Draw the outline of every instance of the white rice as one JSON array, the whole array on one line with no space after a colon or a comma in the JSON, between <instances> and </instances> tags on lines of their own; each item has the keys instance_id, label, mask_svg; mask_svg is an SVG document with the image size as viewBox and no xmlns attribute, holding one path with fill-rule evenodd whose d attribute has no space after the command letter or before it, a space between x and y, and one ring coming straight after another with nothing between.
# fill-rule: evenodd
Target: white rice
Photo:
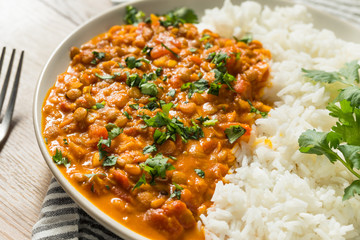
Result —
<instances>
[{"instance_id":1,"label":"white rice","mask_svg":"<svg viewBox=\"0 0 360 240\"><path fill-rule=\"evenodd\" d=\"M312 19L304 6L280 7L273 10L253 2L245 2L235 7L230 1L226 0L223 7L207 10L202 20L202 28L209 28L225 37L240 36L247 32L253 32L254 38L261 41L264 47L272 51L271 76L272 88L266 89L264 98L268 101L275 102L275 106L266 119L258 119L253 129L253 136L249 143L244 143L234 151L239 163L233 174L226 175L227 184L219 182L212 200L214 204L201 219L205 227L207 239L272 239L276 240L287 239L360 239L360 196L342 202L343 189L353 180L341 164L331 164L327 158L299 153L297 140L300 134L308 129L316 129L327 132L334 123L325 108L330 98L330 93L321 85L306 81L302 76L301 68L333 71L337 70L347 62L360 58L360 45L345 42L336 38L332 31L315 29L311 23ZM272 147L267 144L271 140Z\"/></svg>"}]
</instances>

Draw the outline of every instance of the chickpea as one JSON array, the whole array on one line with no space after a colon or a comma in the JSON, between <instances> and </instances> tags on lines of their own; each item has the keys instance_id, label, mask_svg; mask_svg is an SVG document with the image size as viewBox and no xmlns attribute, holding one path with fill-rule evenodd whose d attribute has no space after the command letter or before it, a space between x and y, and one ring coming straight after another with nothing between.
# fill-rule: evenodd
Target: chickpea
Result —
<instances>
[{"instance_id":1,"label":"chickpea","mask_svg":"<svg viewBox=\"0 0 360 240\"><path fill-rule=\"evenodd\" d=\"M192 102L189 103L183 104L182 104L179 106L181 111L186 114L193 114L196 110L196 104Z\"/></svg>"},{"instance_id":2,"label":"chickpea","mask_svg":"<svg viewBox=\"0 0 360 240\"><path fill-rule=\"evenodd\" d=\"M128 93L131 98L141 98L142 95L139 89L135 87L134 87L130 88L130 89Z\"/></svg>"},{"instance_id":3,"label":"chickpea","mask_svg":"<svg viewBox=\"0 0 360 240\"><path fill-rule=\"evenodd\" d=\"M168 140L163 143L163 144L159 146L159 151L165 154L171 154L175 152L176 151L176 147L174 142L170 140Z\"/></svg>"},{"instance_id":4,"label":"chickpea","mask_svg":"<svg viewBox=\"0 0 360 240\"><path fill-rule=\"evenodd\" d=\"M190 79L192 72L190 69L186 68L182 67L184 68L179 68L178 72L176 73L178 73L181 80L185 82L191 81L190 80Z\"/></svg>"},{"instance_id":5,"label":"chickpea","mask_svg":"<svg viewBox=\"0 0 360 240\"><path fill-rule=\"evenodd\" d=\"M141 170L139 166L134 164L125 164L124 170L130 174L133 175L139 175L141 174Z\"/></svg>"},{"instance_id":6,"label":"chickpea","mask_svg":"<svg viewBox=\"0 0 360 240\"><path fill-rule=\"evenodd\" d=\"M117 94L113 97L113 101L117 108L121 109L126 105L129 100L129 98L127 94L123 93L119 93Z\"/></svg>"},{"instance_id":7,"label":"chickpea","mask_svg":"<svg viewBox=\"0 0 360 240\"><path fill-rule=\"evenodd\" d=\"M153 208L158 208L162 206L165 201L165 199L163 198L160 198L153 200L150 205L152 209Z\"/></svg>"},{"instance_id":8,"label":"chickpea","mask_svg":"<svg viewBox=\"0 0 360 240\"><path fill-rule=\"evenodd\" d=\"M76 55L80 53L80 52L79 48L73 46L72 48L71 46L70 53L70 58L73 59Z\"/></svg>"},{"instance_id":9,"label":"chickpea","mask_svg":"<svg viewBox=\"0 0 360 240\"><path fill-rule=\"evenodd\" d=\"M123 127L127 124L128 120L125 116L121 115L119 115L115 121L114 123L119 127Z\"/></svg>"},{"instance_id":10,"label":"chickpea","mask_svg":"<svg viewBox=\"0 0 360 240\"><path fill-rule=\"evenodd\" d=\"M174 171L172 175L172 181L177 183L180 184L185 184L187 181L187 176L182 172L178 171Z\"/></svg>"},{"instance_id":11,"label":"chickpea","mask_svg":"<svg viewBox=\"0 0 360 240\"><path fill-rule=\"evenodd\" d=\"M81 96L82 94L81 90L77 89L72 89L66 92L66 96L71 100L75 100Z\"/></svg>"},{"instance_id":12,"label":"chickpea","mask_svg":"<svg viewBox=\"0 0 360 240\"><path fill-rule=\"evenodd\" d=\"M85 119L87 116L87 110L85 108L81 107L80 107L78 108L77 108L73 114L74 119L78 122L80 122L84 120L85 120Z\"/></svg>"},{"instance_id":13,"label":"chickpea","mask_svg":"<svg viewBox=\"0 0 360 240\"><path fill-rule=\"evenodd\" d=\"M146 207L150 207L151 202L154 200L154 195L150 192L140 192L136 197L138 201Z\"/></svg>"},{"instance_id":14,"label":"chickpea","mask_svg":"<svg viewBox=\"0 0 360 240\"><path fill-rule=\"evenodd\" d=\"M96 104L96 100L88 93L84 95L84 97L86 101L88 106L91 107L95 105Z\"/></svg>"},{"instance_id":15,"label":"chickpea","mask_svg":"<svg viewBox=\"0 0 360 240\"><path fill-rule=\"evenodd\" d=\"M107 120L111 122L115 121L120 114L120 111L114 108L112 108L108 109L105 113L105 116Z\"/></svg>"},{"instance_id":16,"label":"chickpea","mask_svg":"<svg viewBox=\"0 0 360 240\"><path fill-rule=\"evenodd\" d=\"M218 110L212 103L208 102L204 104L203 107L203 113L206 115L210 115L215 114Z\"/></svg>"}]
</instances>

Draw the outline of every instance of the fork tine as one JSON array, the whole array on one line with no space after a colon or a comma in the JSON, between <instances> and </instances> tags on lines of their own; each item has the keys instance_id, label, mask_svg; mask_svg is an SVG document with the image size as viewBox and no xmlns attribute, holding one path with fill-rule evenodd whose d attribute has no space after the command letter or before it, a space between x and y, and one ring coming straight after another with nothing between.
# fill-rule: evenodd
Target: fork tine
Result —
<instances>
[{"instance_id":1,"label":"fork tine","mask_svg":"<svg viewBox=\"0 0 360 240\"><path fill-rule=\"evenodd\" d=\"M3 63L6 50L6 47L3 47L3 48L0 60L0 73L1 75L1 71Z\"/></svg>"},{"instance_id":2,"label":"fork tine","mask_svg":"<svg viewBox=\"0 0 360 240\"><path fill-rule=\"evenodd\" d=\"M17 70L10 97L8 106L5 113L3 120L1 124L2 128L0 132L0 143L3 141L9 129L14 109L17 93L19 86L20 77L21 73L22 66L24 54L24 51L22 51L21 54L19 61Z\"/></svg>"},{"instance_id":3,"label":"fork tine","mask_svg":"<svg viewBox=\"0 0 360 240\"><path fill-rule=\"evenodd\" d=\"M0 97L0 115L1 113L4 101L6 94L7 89L9 81L11 75L11 71L13 63L15 53L15 49L13 49L10 61L8 67L5 79L1 90Z\"/></svg>"}]
</instances>

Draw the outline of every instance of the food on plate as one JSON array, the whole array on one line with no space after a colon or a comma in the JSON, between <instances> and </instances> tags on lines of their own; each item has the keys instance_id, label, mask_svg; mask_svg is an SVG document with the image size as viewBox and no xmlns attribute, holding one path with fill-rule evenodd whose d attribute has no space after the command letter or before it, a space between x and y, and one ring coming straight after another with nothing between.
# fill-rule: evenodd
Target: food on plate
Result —
<instances>
[{"instance_id":1,"label":"food on plate","mask_svg":"<svg viewBox=\"0 0 360 240\"><path fill-rule=\"evenodd\" d=\"M252 126L256 119L265 117L271 108L261 101L264 87L268 85L270 52L248 33L236 37L224 38L209 30L198 31L194 24L198 19L190 9L180 8L162 16L151 15L148 19L141 11L129 6L125 19L127 25L113 26L109 31L95 37L80 47L72 47L70 51L71 62L67 70L58 76L55 85L50 89L43 107L43 136L54 161L69 180L82 194L104 212L134 231L153 239L204 239L204 233L197 223L209 207L217 182L222 180L236 161L232 148L241 141L248 141Z\"/></svg>"}]
</instances>

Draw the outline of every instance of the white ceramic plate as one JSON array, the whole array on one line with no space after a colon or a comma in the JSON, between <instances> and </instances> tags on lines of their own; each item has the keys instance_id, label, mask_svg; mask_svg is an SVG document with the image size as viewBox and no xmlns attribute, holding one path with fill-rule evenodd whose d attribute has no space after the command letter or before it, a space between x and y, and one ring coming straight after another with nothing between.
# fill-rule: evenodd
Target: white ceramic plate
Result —
<instances>
[{"instance_id":1,"label":"white ceramic plate","mask_svg":"<svg viewBox=\"0 0 360 240\"><path fill-rule=\"evenodd\" d=\"M222 7L223 0L183 0L179 1L173 0L149 0L145 1L136 1L126 4L119 5L101 14L85 23L67 37L53 53L43 69L38 82L34 99L33 113L35 130L38 143L45 160L55 177L64 189L81 208L100 223L113 232L123 238L137 240L145 238L128 229L105 214L96 207L74 188L61 173L56 164L54 164L41 135L41 111L44 100L49 89L55 83L57 75L63 73L66 69L70 61L69 56L69 49L73 46L79 46L100 33L108 31L111 26L122 24L126 5L130 4L148 14L153 13L164 13L175 8L186 6L195 10L195 11L200 18L203 14L205 8ZM332 30L338 37L348 41L360 42L359 34L360 30L356 27L350 24L316 10L309 8L310 12L313 16L315 28L326 28ZM257 2L270 7L279 6L292 5L292 3L278 0L267 1L265 0L257 0ZM239 4L243 1L237 0L232 0L233 3Z\"/></svg>"}]
</instances>

